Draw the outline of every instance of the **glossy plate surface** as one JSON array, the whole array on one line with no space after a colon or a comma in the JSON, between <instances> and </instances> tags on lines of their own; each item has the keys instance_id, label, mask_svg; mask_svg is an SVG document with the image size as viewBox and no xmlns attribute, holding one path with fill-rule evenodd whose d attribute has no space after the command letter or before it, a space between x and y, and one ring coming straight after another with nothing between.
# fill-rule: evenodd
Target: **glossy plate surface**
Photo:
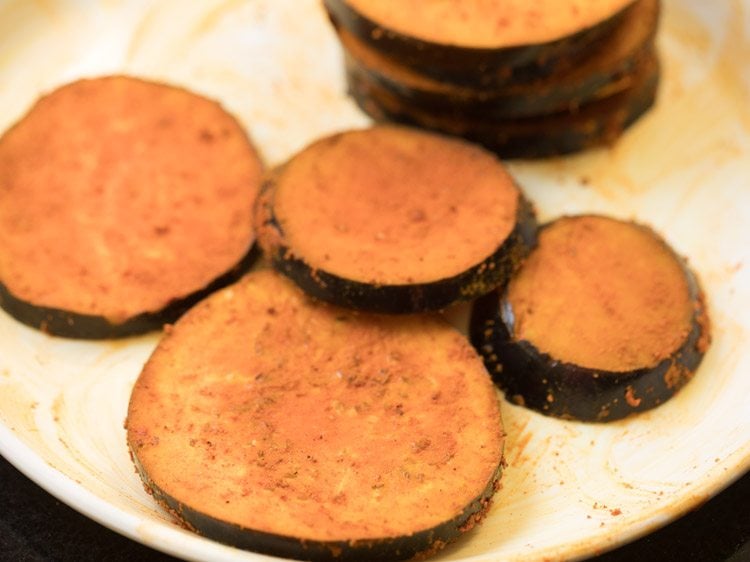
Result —
<instances>
[{"instance_id":1,"label":"glossy plate surface","mask_svg":"<svg viewBox=\"0 0 750 562\"><path fill-rule=\"evenodd\" d=\"M750 41L750 1L708 3L697 0L667 0L659 40L665 75L657 106L612 149L543 162L510 164L544 221L566 213L600 212L649 223L688 259L703 281L714 323L714 343L694 381L664 406L634 418L603 426L552 420L507 404L503 410L508 432L507 469L496 502L484 524L435 558L442 560L555 560L590 556L654 529L701 503L750 468L750 232ZM340 50L317 0L275 0L190 2L133 0L84 3L68 0L51 3L20 0L0 2L0 130L6 129L44 92L80 76L125 73L176 83L219 100L245 124L270 166L321 135L369 123L345 95ZM181 530L145 493L127 455L123 425L130 389L159 336L151 335L114 342L80 342L47 337L21 325L0 312L0 453L47 490L97 521L149 546L192 560L263 560L269 557L234 550ZM465 310L454 310L451 315L459 323Z\"/></svg>"}]
</instances>

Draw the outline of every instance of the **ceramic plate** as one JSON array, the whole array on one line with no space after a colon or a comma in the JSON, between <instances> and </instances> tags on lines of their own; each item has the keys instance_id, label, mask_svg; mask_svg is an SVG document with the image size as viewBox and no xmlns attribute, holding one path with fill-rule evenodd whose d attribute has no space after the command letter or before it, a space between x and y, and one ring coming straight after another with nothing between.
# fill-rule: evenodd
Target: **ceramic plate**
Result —
<instances>
[{"instance_id":1,"label":"ceramic plate","mask_svg":"<svg viewBox=\"0 0 750 562\"><path fill-rule=\"evenodd\" d=\"M567 213L602 212L651 224L686 256L703 281L714 322L714 343L694 380L671 401L647 414L603 426L552 420L505 403L504 412L508 431L507 466L502 488L485 523L436 557L442 560L554 560L590 556L654 529L701 503L750 468L750 245L750 66L750 2L666 1L659 43L665 76L657 106L613 148L568 158L531 163L513 162L510 166L545 220ZM317 0L274 0L189 2L133 0L30 2L20 0L0 2L0 131L20 117L39 94L78 77L114 73L128 73L183 85L220 101L245 124L271 166L317 137L342 129L367 125L368 121L345 95L340 49ZM47 337L0 314L0 453L47 490L90 517L142 543L189 560L262 560L268 557L233 550L180 529L145 493L127 455L123 425L130 389L157 340L156 334L114 342L83 342Z\"/></svg>"}]
</instances>

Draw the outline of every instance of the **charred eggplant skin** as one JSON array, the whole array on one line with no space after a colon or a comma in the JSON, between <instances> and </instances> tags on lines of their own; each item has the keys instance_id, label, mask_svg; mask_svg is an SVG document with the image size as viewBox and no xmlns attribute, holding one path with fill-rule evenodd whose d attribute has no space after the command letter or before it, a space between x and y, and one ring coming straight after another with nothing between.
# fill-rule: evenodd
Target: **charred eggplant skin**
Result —
<instances>
[{"instance_id":1,"label":"charred eggplant skin","mask_svg":"<svg viewBox=\"0 0 750 562\"><path fill-rule=\"evenodd\" d=\"M406 65L418 68L426 75L458 85L486 87L516 82L529 81L546 76L561 65L570 64L577 54L608 33L622 19L624 9L604 21L557 40L536 44L497 48L479 48L437 43L406 35L383 27L355 10L344 0L323 0L332 25L344 27L360 39L374 46L380 51L401 61Z\"/></svg>"},{"instance_id":2,"label":"charred eggplant skin","mask_svg":"<svg viewBox=\"0 0 750 562\"><path fill-rule=\"evenodd\" d=\"M239 548L280 557L319 562L386 562L424 557L456 539L482 520L491 504L493 496L498 489L504 463L499 465L482 493L473 500L457 516L430 529L417 531L410 535L354 541L317 541L289 536L278 535L249 528L217 519L179 501L162 490L150 480L138 461L136 451L130 450L135 464L143 479L145 489L162 506L186 526L199 534L225 544Z\"/></svg>"},{"instance_id":3,"label":"charred eggplant skin","mask_svg":"<svg viewBox=\"0 0 750 562\"><path fill-rule=\"evenodd\" d=\"M587 368L558 360L540 351L528 341L516 341L513 336L515 319L512 308L502 291L493 291L474 302L470 322L470 340L482 357L489 372L508 400L553 417L590 422L606 422L624 418L634 413L652 409L670 398L691 379L702 360L709 339L707 310L703 294L693 273L684 266L694 311L689 334L678 350L655 365L626 372L614 372Z\"/></svg>"},{"instance_id":4,"label":"charred eggplant skin","mask_svg":"<svg viewBox=\"0 0 750 562\"><path fill-rule=\"evenodd\" d=\"M244 257L232 268L203 288L180 299L175 300L159 311L143 313L120 322L113 322L103 316L84 314L57 308L39 306L16 297L4 284L0 283L0 307L20 322L50 335L74 339L87 339L94 340L124 338L162 329L165 324L173 323L192 306L213 292L238 280L253 266L261 252L254 243Z\"/></svg>"},{"instance_id":5,"label":"charred eggplant skin","mask_svg":"<svg viewBox=\"0 0 750 562\"><path fill-rule=\"evenodd\" d=\"M287 246L282 227L274 215L273 206L273 179L269 179L264 185L260 196L256 203L256 214L261 231L274 231L272 236L259 234L259 239L274 240L262 246L274 268L293 281L306 293L320 300L339 306L377 313L400 314L441 310L457 302L471 300L505 283L536 244L537 223L533 206L520 192L516 223L511 233L492 255L469 269L455 276L427 283L382 285L372 284L344 278L313 267L294 254L294 249Z\"/></svg>"}]
</instances>

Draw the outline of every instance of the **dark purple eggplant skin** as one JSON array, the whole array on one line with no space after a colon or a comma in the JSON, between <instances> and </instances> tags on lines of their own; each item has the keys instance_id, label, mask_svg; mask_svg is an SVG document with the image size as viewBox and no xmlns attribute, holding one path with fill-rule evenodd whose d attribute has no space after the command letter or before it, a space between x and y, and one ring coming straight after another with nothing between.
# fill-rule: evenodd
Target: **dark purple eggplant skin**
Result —
<instances>
[{"instance_id":1,"label":"dark purple eggplant skin","mask_svg":"<svg viewBox=\"0 0 750 562\"><path fill-rule=\"evenodd\" d=\"M384 28L356 11L344 0L324 0L324 5L334 26L341 26L384 53L431 77L458 85L485 87L529 81L547 76L563 65L570 65L578 54L609 33L624 15L624 9L598 24L557 40L536 44L497 48L464 47L427 41Z\"/></svg>"},{"instance_id":2,"label":"dark purple eggplant skin","mask_svg":"<svg viewBox=\"0 0 750 562\"><path fill-rule=\"evenodd\" d=\"M678 350L657 364L624 372L616 372L587 368L558 359L540 351L530 341L514 339L514 312L503 291L494 291L475 301L471 311L469 332L470 340L482 357L489 372L508 400L549 416L586 422L606 422L616 420L651 409L665 402L690 381L702 360L709 340L707 313L704 297L696 278L687 266L683 266L689 288L689 294L694 307L691 331Z\"/></svg>"},{"instance_id":3,"label":"dark purple eggplant skin","mask_svg":"<svg viewBox=\"0 0 750 562\"><path fill-rule=\"evenodd\" d=\"M175 300L159 311L145 312L115 324L103 316L84 314L57 308L36 305L16 297L4 284L0 283L0 307L21 323L53 336L75 339L84 339L95 340L123 338L160 330L166 325L174 322L191 307L210 294L240 279L254 264L260 255L259 249L254 243L248 252L233 268L214 280L209 285L186 296Z\"/></svg>"},{"instance_id":4,"label":"dark purple eggplant skin","mask_svg":"<svg viewBox=\"0 0 750 562\"><path fill-rule=\"evenodd\" d=\"M289 536L277 535L227 522L201 512L198 507L187 505L163 491L149 478L138 461L136 451L131 450L131 455L148 493L187 528L203 536L234 547L279 557L318 562L387 562L427 557L452 542L481 522L490 506L493 496L498 489L503 467L502 461L483 491L456 516L432 528L419 530L407 535L346 541L317 541Z\"/></svg>"},{"instance_id":5,"label":"dark purple eggplant skin","mask_svg":"<svg viewBox=\"0 0 750 562\"><path fill-rule=\"evenodd\" d=\"M481 262L454 276L426 283L410 284L377 285L344 278L311 266L295 254L294 249L288 246L281 226L274 215L272 194L274 179L267 180L256 203L260 210L256 212L256 216L262 217L257 225L261 247L275 269L293 281L304 291L315 298L338 306L376 313L391 314L403 314L441 310L458 302L471 300L507 282L512 274L536 244L537 223L533 207L520 191L516 225L509 235L493 253ZM273 240L267 244L262 240ZM263 235L263 231L272 235Z\"/></svg>"},{"instance_id":6,"label":"dark purple eggplant skin","mask_svg":"<svg viewBox=\"0 0 750 562\"><path fill-rule=\"evenodd\" d=\"M409 100L384 89L366 70L354 64L348 65L346 71L348 90L360 109L376 121L394 122L461 137L481 145L505 159L536 159L573 154L587 149L611 145L629 127L645 114L656 103L660 80L660 70L656 53L643 63L651 67L646 75L634 76L634 84L628 89L609 97L597 100L569 111L543 116L514 119L480 119L462 114L458 111L437 110L412 104Z\"/></svg>"}]
</instances>

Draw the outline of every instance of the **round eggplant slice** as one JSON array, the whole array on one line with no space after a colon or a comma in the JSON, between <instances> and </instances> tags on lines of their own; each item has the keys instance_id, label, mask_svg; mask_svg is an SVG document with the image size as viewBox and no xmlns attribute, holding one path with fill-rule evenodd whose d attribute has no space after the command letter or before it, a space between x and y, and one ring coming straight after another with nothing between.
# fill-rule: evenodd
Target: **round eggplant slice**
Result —
<instances>
[{"instance_id":1,"label":"round eggplant slice","mask_svg":"<svg viewBox=\"0 0 750 562\"><path fill-rule=\"evenodd\" d=\"M710 343L709 321L703 294L692 271L654 231L645 226L596 215L563 217L540 228L539 243L506 289L483 297L474 304L471 321L471 341L482 354L491 374L510 400L548 415L585 421L610 421L652 408L666 401L691 379Z\"/></svg>"},{"instance_id":2,"label":"round eggplant slice","mask_svg":"<svg viewBox=\"0 0 750 562\"><path fill-rule=\"evenodd\" d=\"M396 0L373 1L357 0L323 0L334 26L345 29L380 52L420 72L437 79L473 87L484 87L537 78L548 74L560 66L569 66L575 57L611 32L633 0L609 0L602 2L591 2L584 0L549 0L540 4L519 1L490 3L482 0L463 2L433 2L427 7L424 3Z\"/></svg>"},{"instance_id":3,"label":"round eggplant slice","mask_svg":"<svg viewBox=\"0 0 750 562\"><path fill-rule=\"evenodd\" d=\"M452 111L418 106L405 97L383 87L368 71L356 64L347 64L347 80L350 93L363 111L378 122L390 121L461 137L484 146L504 158L541 158L568 154L614 143L625 130L646 113L655 104L660 78L659 62L655 52L650 52L647 57L640 61L635 70L623 78L627 83L624 89L606 97L558 113L512 119L490 119L462 114L460 108Z\"/></svg>"},{"instance_id":4,"label":"round eggplant slice","mask_svg":"<svg viewBox=\"0 0 750 562\"><path fill-rule=\"evenodd\" d=\"M262 162L240 124L217 103L180 88L124 76L110 76L73 82L42 97L0 140L0 305L18 320L55 335L90 338L119 337L161 328L210 291L237 279L254 261L252 211L261 184Z\"/></svg>"},{"instance_id":5,"label":"round eggplant slice","mask_svg":"<svg viewBox=\"0 0 750 562\"><path fill-rule=\"evenodd\" d=\"M128 444L138 471L155 499L191 529L227 544L279 556L309 560L399 560L434 552L481 521L499 484L504 439L498 394L481 360L466 338L438 316L381 316L340 309L310 298L286 278L271 270L259 270L209 297L184 315L166 334L146 364L133 389L126 422Z\"/></svg>"},{"instance_id":6,"label":"round eggplant slice","mask_svg":"<svg viewBox=\"0 0 750 562\"><path fill-rule=\"evenodd\" d=\"M659 0L640 0L626 9L624 16L608 36L579 58L571 68L561 68L547 77L526 83L516 83L484 89L458 86L431 78L413 70L400 62L383 55L344 29L337 29L349 65L358 65L385 89L417 106L435 111L476 118L495 119L536 116L574 109L591 101L610 96L628 87L631 81L630 75L636 71L640 62L651 53L659 19Z\"/></svg>"},{"instance_id":7,"label":"round eggplant slice","mask_svg":"<svg viewBox=\"0 0 750 562\"><path fill-rule=\"evenodd\" d=\"M265 183L256 206L256 226L259 244L276 268L314 297L342 306L382 313L406 313L441 309L461 300L470 300L504 283L535 242L536 223L533 210L501 162L486 150L462 140L399 126L386 125L336 134L313 143L275 171Z\"/></svg>"}]
</instances>

